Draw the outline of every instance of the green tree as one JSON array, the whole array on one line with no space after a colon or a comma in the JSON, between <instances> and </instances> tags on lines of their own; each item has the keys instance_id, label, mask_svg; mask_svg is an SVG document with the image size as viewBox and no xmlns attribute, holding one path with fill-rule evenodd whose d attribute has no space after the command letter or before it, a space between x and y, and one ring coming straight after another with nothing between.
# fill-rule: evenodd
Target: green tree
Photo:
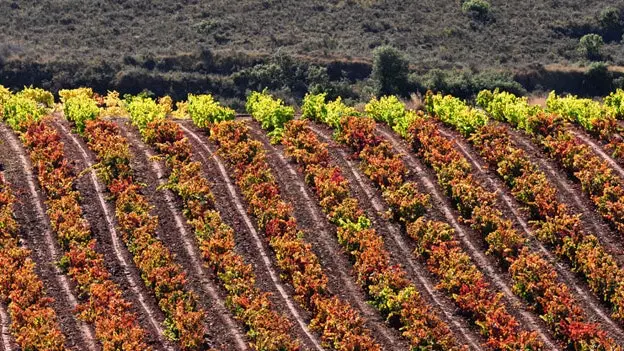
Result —
<instances>
[{"instance_id":1,"label":"green tree","mask_svg":"<svg viewBox=\"0 0 624 351\"><path fill-rule=\"evenodd\" d=\"M373 54L374 58L372 77L375 84L376 91L379 96L384 95L406 95L408 91L408 74L409 72L408 61L404 54L394 47L388 46L382 46L375 49Z\"/></svg>"},{"instance_id":2,"label":"green tree","mask_svg":"<svg viewBox=\"0 0 624 351\"><path fill-rule=\"evenodd\" d=\"M599 19L601 26L606 30L616 30L620 28L620 11L613 7L607 7L601 11Z\"/></svg>"},{"instance_id":3,"label":"green tree","mask_svg":"<svg viewBox=\"0 0 624 351\"><path fill-rule=\"evenodd\" d=\"M487 19L490 14L490 5L488 1L482 0L468 0L462 3L462 13L469 14L476 18L481 19Z\"/></svg>"},{"instance_id":4,"label":"green tree","mask_svg":"<svg viewBox=\"0 0 624 351\"><path fill-rule=\"evenodd\" d=\"M601 58L601 49L604 43L603 38L599 35L594 33L585 35L580 39L579 44L579 51L589 59L592 60Z\"/></svg>"}]
</instances>

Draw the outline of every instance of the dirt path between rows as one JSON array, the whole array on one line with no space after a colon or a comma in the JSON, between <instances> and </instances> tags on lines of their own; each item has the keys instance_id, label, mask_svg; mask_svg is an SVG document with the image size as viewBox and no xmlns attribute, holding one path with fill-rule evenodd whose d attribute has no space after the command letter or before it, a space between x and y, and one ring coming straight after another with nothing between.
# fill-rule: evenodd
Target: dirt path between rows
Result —
<instances>
[{"instance_id":1,"label":"dirt path between rows","mask_svg":"<svg viewBox=\"0 0 624 351\"><path fill-rule=\"evenodd\" d=\"M101 346L97 343L93 327L77 319L74 310L78 302L72 286L68 277L62 273L56 264L62 255L56 240L56 236L52 233L44 202L45 197L38 186L32 166L25 150L15 134L7 128L4 124L0 124L0 132L3 142L0 142L0 156L5 167L5 174L14 191L17 198L15 209L16 218L20 226L20 241L32 249L30 257L36 264L36 273L42 281L46 290L46 295L54 299L51 307L56 311L62 333L66 338L66 346L71 349L90 350L100 350Z\"/></svg>"},{"instance_id":2,"label":"dirt path between rows","mask_svg":"<svg viewBox=\"0 0 624 351\"><path fill-rule=\"evenodd\" d=\"M366 177L362 175L357 165L345 151L343 147L335 142L332 137L332 131L323 125L311 123L310 126L323 142L327 143L332 161L342 169L344 175L348 180L353 194L358 200L365 211L369 215L377 230L382 235L394 261L404 266L409 274L415 278L421 291L426 293L422 295L431 305L441 309L447 322L454 331L465 339L473 348L482 349L478 346L480 337L474 327L470 325L452 301L448 299L444 293L434 288L432 282L437 280L416 260L413 254L415 247L413 241L407 241L398 225L388 222L384 215L388 210L373 184Z\"/></svg>"},{"instance_id":3,"label":"dirt path between rows","mask_svg":"<svg viewBox=\"0 0 624 351\"><path fill-rule=\"evenodd\" d=\"M598 213L596 208L587 195L583 191L578 181L566 175L566 171L561 168L557 162L550 158L526 136L519 132L505 125L515 146L519 148L523 149L532 162L536 164L549 180L558 190L558 200L562 203L566 203L575 214L580 212L584 231L596 235L606 247L608 252L612 254L620 266L624 266L624 249L621 244L621 235L613 230L602 216Z\"/></svg>"},{"instance_id":4,"label":"dirt path between rows","mask_svg":"<svg viewBox=\"0 0 624 351\"><path fill-rule=\"evenodd\" d=\"M13 341L9 329L10 322L8 314L6 309L4 305L0 305L0 332L2 335L2 345L1 351L13 351Z\"/></svg>"},{"instance_id":5,"label":"dirt path between rows","mask_svg":"<svg viewBox=\"0 0 624 351\"><path fill-rule=\"evenodd\" d=\"M256 275L262 271L268 273L268 277L273 284L288 310L290 319L295 321L304 336L301 340L307 342L312 347L318 350L322 350L318 336L310 331L306 321L311 320L311 315L295 305L291 286L282 283L279 277L279 270L271 257L270 250L255 227L254 223L247 213L242 199L238 193L222 161L217 157L212 148L208 143L205 135L189 124L180 123L181 127L189 139L194 149L194 157L207 168L218 169L218 173L213 173L209 179L216 183L221 182L227 190L226 198L231 202L236 211L223 219L229 224L232 216L240 216L245 226L245 233L252 238L257 253L263 266L260 270L256 269ZM237 225L235 229L241 227Z\"/></svg>"},{"instance_id":6,"label":"dirt path between rows","mask_svg":"<svg viewBox=\"0 0 624 351\"><path fill-rule=\"evenodd\" d=\"M596 143L588 136L583 132L571 128L567 130L575 136L592 149L593 152L609 164L610 167L618 174L620 178L624 179L624 169L609 155Z\"/></svg>"},{"instance_id":7,"label":"dirt path between rows","mask_svg":"<svg viewBox=\"0 0 624 351\"><path fill-rule=\"evenodd\" d=\"M503 211L505 217L519 224L532 244L555 268L561 280L575 293L577 301L583 304L586 312L592 320L601 322L616 337L621 340L624 338L624 332L618 323L609 317L609 310L599 301L582 280L571 272L571 268L566 266L536 238L526 219L526 214L521 214L521 207L512 196L507 186L501 182L497 176L483 164L477 152L457 133L449 130L438 123L438 129L443 136L453 141L458 151L466 158L473 168L473 174L480 184L490 191L496 191L499 196L499 209Z\"/></svg>"},{"instance_id":8,"label":"dirt path between rows","mask_svg":"<svg viewBox=\"0 0 624 351\"><path fill-rule=\"evenodd\" d=\"M97 240L100 252L104 253L105 258L109 258L105 263L112 275L113 280L122 287L125 297L133 303L133 309L139 318L140 324L148 333L148 343L157 349L174 350L172 343L165 339L162 327L164 317L153 294L146 288L140 273L134 264L132 257L122 240L117 230L114 205L105 192L105 187L97 177L96 171L91 168L96 162L94 156L80 137L71 133L70 128L66 121L56 121L52 124L59 132L64 143L67 158L72 161L77 173L86 171L76 182L76 187L81 193L81 206L90 225L94 236Z\"/></svg>"},{"instance_id":9,"label":"dirt path between rows","mask_svg":"<svg viewBox=\"0 0 624 351\"><path fill-rule=\"evenodd\" d=\"M181 215L182 205L176 202L170 190L158 188L168 181L161 161L152 159L153 153L137 136L138 131L124 120L116 120L122 134L128 140L133 157L131 165L135 175L136 181L146 185L142 192L153 206L159 220L158 237L174 254L176 262L182 266L187 274L188 286L197 293L199 302L206 312L205 321L211 340L215 347L226 350L246 350L250 349L244 336L245 332L236 321L225 305L225 293L216 284L214 274L205 268L192 230Z\"/></svg>"},{"instance_id":10,"label":"dirt path between rows","mask_svg":"<svg viewBox=\"0 0 624 351\"><path fill-rule=\"evenodd\" d=\"M437 183L435 174L418 159L413 154L409 146L385 126L378 125L378 131L385 139L389 141L395 150L402 154L405 163L410 171L409 179L424 187L424 192L432 196L433 208L435 213L430 213L437 219L449 223L454 229L464 250L471 256L475 264L487 279L491 280L493 289L495 287L502 291L509 305L508 311L516 316L519 322L531 326L531 330L537 331L545 344L550 348L556 348L557 342L552 337L547 326L533 313L529 309L524 302L510 290L511 283L508 272L499 265L495 258L482 253L487 250L487 245L481 235L473 230L459 223L458 219L459 215L454 208L447 197Z\"/></svg>"},{"instance_id":11,"label":"dirt path between rows","mask_svg":"<svg viewBox=\"0 0 624 351\"><path fill-rule=\"evenodd\" d=\"M349 302L367 320L366 327L373 332L375 339L387 348L400 349L407 349L408 345L397 330L388 326L378 312L366 302L367 298L363 290L355 283L356 279L347 256L344 251L339 245L335 236L336 226L329 223L318 204L314 194L310 192L301 174L295 170L296 165L292 165L285 157L283 147L271 145L258 123L247 123L252 127L251 132L253 137L262 142L267 152L267 160L275 176L285 201L293 204L295 218L306 233L305 238L312 246L314 252L319 258L322 266L327 275L329 289L343 300Z\"/></svg>"}]
</instances>

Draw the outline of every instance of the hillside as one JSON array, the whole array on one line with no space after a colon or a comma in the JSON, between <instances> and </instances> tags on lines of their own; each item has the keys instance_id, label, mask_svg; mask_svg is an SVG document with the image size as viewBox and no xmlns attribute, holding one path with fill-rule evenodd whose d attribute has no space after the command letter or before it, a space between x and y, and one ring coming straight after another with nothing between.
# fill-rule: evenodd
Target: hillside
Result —
<instances>
[{"instance_id":1,"label":"hillside","mask_svg":"<svg viewBox=\"0 0 624 351\"><path fill-rule=\"evenodd\" d=\"M613 65L624 65L624 48L621 43L622 29L605 30L599 19L606 7L623 8L624 2L559 0L532 2L492 0L489 15L480 17L464 13L460 1L421 1L417 2L364 0L358 1L206 1L118 0L105 2L84 0L36 1L13 0L0 2L0 68L0 78L5 84L17 87L32 83L52 89L78 85L90 85L101 91L109 86L133 93L146 84L131 84L138 80L160 86L158 93L178 94L182 90L194 91L211 90L224 97L242 98L246 90L258 87L233 80L232 73L268 61L276 54L293 56L296 62L322 62L350 61L370 63L373 49L381 45L391 45L405 52L413 70L421 74L433 68L447 70L516 72L528 69L535 70L536 65L558 64L564 67L586 64L577 49L579 36L596 31L605 38L601 60ZM338 73L329 72L329 79L338 81L346 77L350 83L367 76L370 70L357 66L338 67Z\"/></svg>"}]
</instances>

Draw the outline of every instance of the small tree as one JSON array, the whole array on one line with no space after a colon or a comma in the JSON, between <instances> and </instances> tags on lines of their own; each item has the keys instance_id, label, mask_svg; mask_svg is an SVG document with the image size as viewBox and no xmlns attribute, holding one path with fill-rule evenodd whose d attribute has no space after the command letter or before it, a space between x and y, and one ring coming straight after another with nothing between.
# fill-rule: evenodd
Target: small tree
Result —
<instances>
[{"instance_id":1,"label":"small tree","mask_svg":"<svg viewBox=\"0 0 624 351\"><path fill-rule=\"evenodd\" d=\"M601 26L606 30L616 30L620 28L620 11L613 7L607 7L601 11L599 19Z\"/></svg>"},{"instance_id":2,"label":"small tree","mask_svg":"<svg viewBox=\"0 0 624 351\"><path fill-rule=\"evenodd\" d=\"M396 95L394 94L404 95L407 93L408 85L408 75L409 71L408 62L404 54L395 48L390 46L382 46L375 49L374 54L374 59L372 77L375 83L376 92L379 96L384 95Z\"/></svg>"},{"instance_id":3,"label":"small tree","mask_svg":"<svg viewBox=\"0 0 624 351\"><path fill-rule=\"evenodd\" d=\"M490 4L485 0L468 0L462 3L462 13L469 14L479 19L487 19L490 14Z\"/></svg>"},{"instance_id":4,"label":"small tree","mask_svg":"<svg viewBox=\"0 0 624 351\"><path fill-rule=\"evenodd\" d=\"M589 92L595 95L605 95L609 93L613 84L613 79L612 75L608 70L608 66L603 62L593 62L590 66L588 70L585 75L584 84Z\"/></svg>"},{"instance_id":5,"label":"small tree","mask_svg":"<svg viewBox=\"0 0 624 351\"><path fill-rule=\"evenodd\" d=\"M589 59L592 60L601 58L601 49L604 43L604 42L601 36L597 34L589 34L582 36L579 42L579 51Z\"/></svg>"}]
</instances>

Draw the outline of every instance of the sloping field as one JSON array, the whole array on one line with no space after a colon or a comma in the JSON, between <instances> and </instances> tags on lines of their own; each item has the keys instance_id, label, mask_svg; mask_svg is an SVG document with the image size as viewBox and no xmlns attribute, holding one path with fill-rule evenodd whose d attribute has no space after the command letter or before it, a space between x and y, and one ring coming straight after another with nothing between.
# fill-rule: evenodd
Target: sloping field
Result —
<instances>
[{"instance_id":1,"label":"sloping field","mask_svg":"<svg viewBox=\"0 0 624 351\"><path fill-rule=\"evenodd\" d=\"M624 342L624 256L621 240L624 230L624 182L622 141L623 91L616 92L601 102L551 95L544 109L507 93L483 91L474 107L450 96L427 94L423 111L410 111L394 96L371 100L362 112L321 95L307 95L298 111L263 92L249 95L246 116L220 105L209 95L192 96L173 110L171 100L134 96L121 100L114 92L103 98L85 88L61 91L58 104L50 93L33 87L12 93L0 87L0 267L0 344L3 351L32 350L599 350L620 350Z\"/></svg>"}]
</instances>

